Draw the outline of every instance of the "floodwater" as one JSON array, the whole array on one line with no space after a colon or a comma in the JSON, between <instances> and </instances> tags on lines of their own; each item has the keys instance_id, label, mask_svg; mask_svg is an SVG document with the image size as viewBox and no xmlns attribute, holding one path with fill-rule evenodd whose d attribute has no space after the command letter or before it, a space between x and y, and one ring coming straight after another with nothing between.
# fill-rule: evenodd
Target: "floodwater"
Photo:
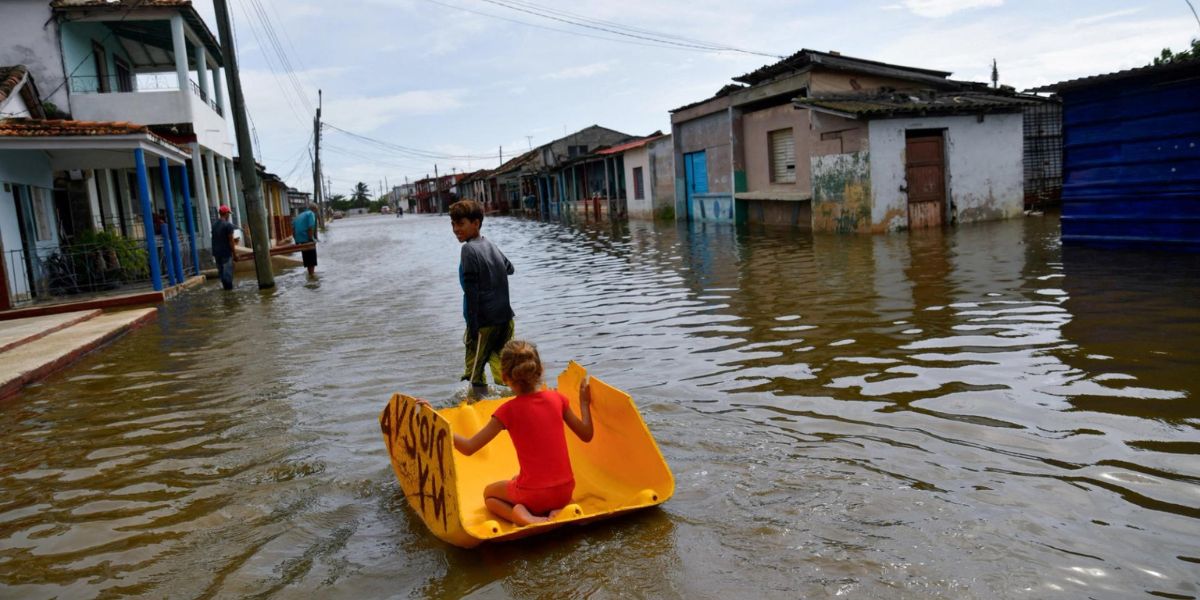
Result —
<instances>
[{"instance_id":1,"label":"floodwater","mask_svg":"<svg viewBox=\"0 0 1200 600\"><path fill-rule=\"evenodd\" d=\"M461 298L456 276L458 249L446 217L364 217L336 222L320 249L320 285L308 284L300 271L279 275L277 289L263 293L246 277L231 294L210 286L163 307L158 321L0 406L0 595L7 598L229 598L506 597L747 598L1191 598L1200 596L1200 261L1193 257L1061 248L1056 217L1047 216L933 232L879 236L812 236L777 230L647 223L574 225L495 218L483 228L517 265L512 283L518 335L538 342L551 376L572 358L633 395L676 476L677 494L661 508L519 542L459 551L432 537L405 504L389 464L376 420L391 393L401 391L446 404L461 396Z\"/></svg>"}]
</instances>

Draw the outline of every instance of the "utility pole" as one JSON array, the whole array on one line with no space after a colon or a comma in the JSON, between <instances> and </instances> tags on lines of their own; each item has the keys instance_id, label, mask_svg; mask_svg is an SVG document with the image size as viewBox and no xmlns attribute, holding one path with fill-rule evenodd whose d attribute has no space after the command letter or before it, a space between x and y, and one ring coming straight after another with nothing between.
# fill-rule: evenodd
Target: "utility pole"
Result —
<instances>
[{"instance_id":1,"label":"utility pole","mask_svg":"<svg viewBox=\"0 0 1200 600\"><path fill-rule=\"evenodd\" d=\"M319 88L318 93L318 104L314 120L314 144L315 148L313 165L314 195L314 200L319 208L318 215L318 225L321 230L325 228L324 218L325 209L324 202L324 196L321 184L322 179L321 174L320 154L321 124L321 118L322 92Z\"/></svg>"},{"instance_id":2,"label":"utility pole","mask_svg":"<svg viewBox=\"0 0 1200 600\"><path fill-rule=\"evenodd\" d=\"M501 145L499 148L499 165L503 165L503 150Z\"/></svg>"},{"instance_id":3,"label":"utility pole","mask_svg":"<svg viewBox=\"0 0 1200 600\"><path fill-rule=\"evenodd\" d=\"M235 127L242 179L243 191L252 237L252 244L259 289L273 288L275 284L270 259L269 236L266 218L266 212L256 168L245 108L235 48L231 31L227 0L213 0L225 63L228 94Z\"/></svg>"},{"instance_id":4,"label":"utility pole","mask_svg":"<svg viewBox=\"0 0 1200 600\"><path fill-rule=\"evenodd\" d=\"M440 187L440 178L438 174L438 169L436 163L434 166L435 176L434 180L435 184L435 196L437 209L439 213L443 212L443 206Z\"/></svg>"}]
</instances>

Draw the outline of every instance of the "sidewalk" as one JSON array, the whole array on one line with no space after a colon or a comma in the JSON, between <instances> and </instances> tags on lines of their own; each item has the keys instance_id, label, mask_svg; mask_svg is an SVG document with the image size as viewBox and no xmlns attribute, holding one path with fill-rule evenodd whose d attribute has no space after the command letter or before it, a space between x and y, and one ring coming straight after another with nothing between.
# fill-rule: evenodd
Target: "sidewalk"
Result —
<instances>
[{"instance_id":1,"label":"sidewalk","mask_svg":"<svg viewBox=\"0 0 1200 600\"><path fill-rule=\"evenodd\" d=\"M157 308L138 309L104 313L99 309L0 321L0 400L13 395L24 387L68 366L86 354L157 318Z\"/></svg>"}]
</instances>

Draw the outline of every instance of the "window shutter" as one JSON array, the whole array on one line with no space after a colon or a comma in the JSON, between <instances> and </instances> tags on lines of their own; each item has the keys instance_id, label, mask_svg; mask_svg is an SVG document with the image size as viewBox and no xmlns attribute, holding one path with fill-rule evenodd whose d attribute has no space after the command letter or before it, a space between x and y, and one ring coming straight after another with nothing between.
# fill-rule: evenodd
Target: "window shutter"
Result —
<instances>
[{"instance_id":1,"label":"window shutter","mask_svg":"<svg viewBox=\"0 0 1200 600\"><path fill-rule=\"evenodd\" d=\"M795 145L792 128L770 131L769 134L771 179L772 183L792 183L796 182L795 165Z\"/></svg>"}]
</instances>

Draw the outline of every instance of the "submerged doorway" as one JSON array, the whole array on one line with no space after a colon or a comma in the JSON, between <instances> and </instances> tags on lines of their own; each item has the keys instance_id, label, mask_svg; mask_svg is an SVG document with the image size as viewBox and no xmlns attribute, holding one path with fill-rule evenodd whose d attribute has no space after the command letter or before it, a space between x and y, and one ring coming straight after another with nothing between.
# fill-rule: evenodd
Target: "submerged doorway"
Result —
<instances>
[{"instance_id":1,"label":"submerged doorway","mask_svg":"<svg viewBox=\"0 0 1200 600\"><path fill-rule=\"evenodd\" d=\"M939 227L945 223L946 201L944 146L944 130L914 130L906 132L906 171L909 229Z\"/></svg>"}]
</instances>

